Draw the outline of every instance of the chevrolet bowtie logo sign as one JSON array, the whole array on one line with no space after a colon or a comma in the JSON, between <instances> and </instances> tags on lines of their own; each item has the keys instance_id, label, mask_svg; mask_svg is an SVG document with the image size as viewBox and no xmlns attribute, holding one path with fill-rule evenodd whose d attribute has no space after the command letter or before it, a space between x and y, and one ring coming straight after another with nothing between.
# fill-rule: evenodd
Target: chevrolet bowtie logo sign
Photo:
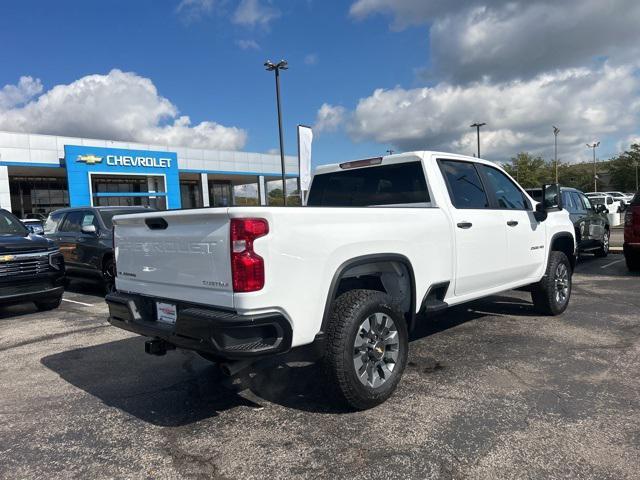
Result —
<instances>
[{"instance_id":1,"label":"chevrolet bowtie logo sign","mask_svg":"<svg viewBox=\"0 0 640 480\"><path fill-rule=\"evenodd\" d=\"M83 162L89 165L92 165L97 163L101 163L103 159L103 157L98 156L91 154L89 155L78 155L77 160L77 162Z\"/></svg>"},{"instance_id":2,"label":"chevrolet bowtie logo sign","mask_svg":"<svg viewBox=\"0 0 640 480\"><path fill-rule=\"evenodd\" d=\"M1 256L0 257L0 262L8 262L13 261L16 257L13 255L3 255Z\"/></svg>"}]
</instances>

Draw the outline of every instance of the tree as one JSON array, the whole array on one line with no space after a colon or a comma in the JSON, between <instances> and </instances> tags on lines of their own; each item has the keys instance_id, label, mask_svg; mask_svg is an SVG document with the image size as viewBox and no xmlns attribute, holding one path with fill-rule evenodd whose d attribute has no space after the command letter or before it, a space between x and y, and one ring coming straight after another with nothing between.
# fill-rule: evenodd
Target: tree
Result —
<instances>
[{"instance_id":1,"label":"tree","mask_svg":"<svg viewBox=\"0 0 640 480\"><path fill-rule=\"evenodd\" d=\"M636 168L640 169L640 144L632 144L629 150L625 151L617 157L612 158L609 164L609 171L611 178L611 187L615 190L625 192L637 191L636 178Z\"/></svg>"},{"instance_id":2,"label":"tree","mask_svg":"<svg viewBox=\"0 0 640 480\"><path fill-rule=\"evenodd\" d=\"M517 180L520 185L525 188L532 188L539 187L545 183L550 183L554 180L553 165L546 162L541 156L534 156L527 152L521 152L511 159L511 163L504 166L505 170L513 177Z\"/></svg>"}]
</instances>

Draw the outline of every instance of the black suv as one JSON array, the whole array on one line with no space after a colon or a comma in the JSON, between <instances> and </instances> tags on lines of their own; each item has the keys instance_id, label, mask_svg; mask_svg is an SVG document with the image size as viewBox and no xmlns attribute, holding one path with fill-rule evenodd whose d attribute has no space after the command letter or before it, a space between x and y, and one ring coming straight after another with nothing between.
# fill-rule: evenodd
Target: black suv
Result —
<instances>
[{"instance_id":1,"label":"black suv","mask_svg":"<svg viewBox=\"0 0 640 480\"><path fill-rule=\"evenodd\" d=\"M64 291L64 280L65 270L63 258L55 243L41 236L31 234L18 218L6 210L0 209L0 304L12 304L33 301L39 310L49 310L59 307Z\"/></svg>"},{"instance_id":2,"label":"black suv","mask_svg":"<svg viewBox=\"0 0 640 480\"><path fill-rule=\"evenodd\" d=\"M561 187L563 208L567 210L574 225L578 250L581 254L583 252L594 253L596 256L605 257L609 254L610 225L606 214L608 210L606 204L595 205L586 197L582 191L568 187ZM541 189L527 189L526 191L537 201L541 201L541 197L542 193Z\"/></svg>"},{"instance_id":3,"label":"black suv","mask_svg":"<svg viewBox=\"0 0 640 480\"><path fill-rule=\"evenodd\" d=\"M140 207L85 207L81 208L69 208L57 210L50 214L44 226L44 232L46 237L56 242L64 256L68 277L96 279L102 281L106 291L110 293L114 289L115 274L112 229L112 218L117 215L147 212L151 209Z\"/></svg>"}]
</instances>

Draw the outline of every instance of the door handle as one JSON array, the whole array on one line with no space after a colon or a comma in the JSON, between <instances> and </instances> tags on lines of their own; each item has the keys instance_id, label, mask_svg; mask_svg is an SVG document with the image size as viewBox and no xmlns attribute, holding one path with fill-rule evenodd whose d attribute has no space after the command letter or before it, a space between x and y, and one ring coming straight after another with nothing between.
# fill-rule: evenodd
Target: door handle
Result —
<instances>
[{"instance_id":1,"label":"door handle","mask_svg":"<svg viewBox=\"0 0 640 480\"><path fill-rule=\"evenodd\" d=\"M511 227L514 227L518 225L518 221L517 221L512 220L507 222L507 225Z\"/></svg>"},{"instance_id":2,"label":"door handle","mask_svg":"<svg viewBox=\"0 0 640 480\"><path fill-rule=\"evenodd\" d=\"M468 222L459 222L461 223L457 223L457 227L463 229L468 229L472 227L472 223Z\"/></svg>"}]
</instances>

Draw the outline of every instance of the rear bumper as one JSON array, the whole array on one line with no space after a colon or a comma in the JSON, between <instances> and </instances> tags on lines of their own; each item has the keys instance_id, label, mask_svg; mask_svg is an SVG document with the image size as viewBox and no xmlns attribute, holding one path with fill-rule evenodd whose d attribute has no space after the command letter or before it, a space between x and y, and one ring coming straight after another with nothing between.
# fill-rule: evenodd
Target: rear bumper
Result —
<instances>
[{"instance_id":1,"label":"rear bumper","mask_svg":"<svg viewBox=\"0 0 640 480\"><path fill-rule=\"evenodd\" d=\"M162 339L178 347L210 354L217 357L230 360L270 355L287 352L291 349L292 331L290 324L282 314L274 313L255 315L239 315L232 311L138 295L117 292L105 296L109 309L109 321L112 325L144 336ZM175 325L157 322L156 301L174 303L177 307L177 319Z\"/></svg>"}]
</instances>

